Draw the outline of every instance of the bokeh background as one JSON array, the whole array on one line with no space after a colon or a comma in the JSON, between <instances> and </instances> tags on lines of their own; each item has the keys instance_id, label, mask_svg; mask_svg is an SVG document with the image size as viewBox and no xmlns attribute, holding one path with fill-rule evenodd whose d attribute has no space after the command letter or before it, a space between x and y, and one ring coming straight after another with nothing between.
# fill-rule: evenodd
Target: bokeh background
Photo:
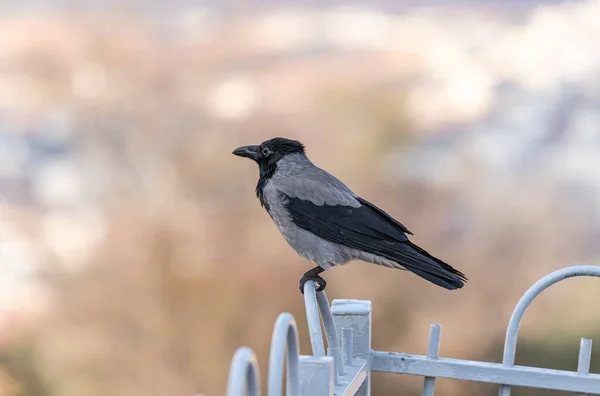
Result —
<instances>
[{"instance_id":1,"label":"bokeh background","mask_svg":"<svg viewBox=\"0 0 600 396\"><path fill-rule=\"evenodd\" d=\"M255 198L256 165L231 155L232 149L280 135L304 141L314 162L344 180L352 189L398 218L416 234L413 240L466 273L471 281L460 292L448 292L407 273L358 263L326 273L329 297L373 300L374 349L425 354L430 323L442 323L442 356L500 361L505 329L512 309L523 292L539 278L566 265L598 264L600 232L600 0L566 1L278 1L259 0L95 1L46 1L0 2L0 396L146 395L224 395L231 354L242 344L255 349L265 376L272 327L278 312L291 311L299 322L303 352L310 352L298 279L310 266L289 248ZM600 283L593 279L571 279L545 292L526 313L516 363L575 370L580 336L600 338ZM374 373L373 395L419 395L423 379ZM493 395L496 387L441 379L436 386L439 395ZM519 389L515 395L546 395L554 393ZM598 347L592 357L592 371L600 371Z\"/></svg>"}]
</instances>

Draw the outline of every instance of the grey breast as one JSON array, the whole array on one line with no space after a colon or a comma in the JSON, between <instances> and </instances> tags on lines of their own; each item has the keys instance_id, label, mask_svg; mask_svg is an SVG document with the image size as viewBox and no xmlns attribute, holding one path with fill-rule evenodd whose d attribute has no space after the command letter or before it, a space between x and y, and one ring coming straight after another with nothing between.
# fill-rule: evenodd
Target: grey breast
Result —
<instances>
[{"instance_id":1,"label":"grey breast","mask_svg":"<svg viewBox=\"0 0 600 396\"><path fill-rule=\"evenodd\" d=\"M277 169L274 175L266 184L264 188L264 195L269 204L271 217L289 245L301 256L316 263L325 269L341 264L360 257L360 252L336 243L327 241L295 225L285 206L285 196L308 200L317 205L341 205L359 207L360 203L356 199L356 195L338 179L321 169L313 165L305 155L299 154L293 154L282 158L277 164Z\"/></svg>"}]
</instances>

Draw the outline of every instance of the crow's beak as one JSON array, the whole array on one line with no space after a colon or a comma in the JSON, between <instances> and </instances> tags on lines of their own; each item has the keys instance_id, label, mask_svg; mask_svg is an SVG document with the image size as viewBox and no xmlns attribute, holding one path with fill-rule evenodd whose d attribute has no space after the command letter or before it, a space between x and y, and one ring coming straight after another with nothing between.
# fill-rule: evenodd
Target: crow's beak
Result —
<instances>
[{"instance_id":1,"label":"crow's beak","mask_svg":"<svg viewBox=\"0 0 600 396\"><path fill-rule=\"evenodd\" d=\"M237 156L249 158L258 161L260 157L260 153L259 146L253 145L249 145L251 146L246 146L240 147L235 150L231 153Z\"/></svg>"}]
</instances>

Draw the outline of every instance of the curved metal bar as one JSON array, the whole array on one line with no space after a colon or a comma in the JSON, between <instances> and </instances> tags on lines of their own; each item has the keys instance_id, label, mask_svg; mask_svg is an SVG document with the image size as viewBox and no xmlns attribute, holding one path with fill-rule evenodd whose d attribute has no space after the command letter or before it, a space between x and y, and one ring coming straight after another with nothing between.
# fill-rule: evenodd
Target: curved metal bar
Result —
<instances>
[{"instance_id":1,"label":"curved metal bar","mask_svg":"<svg viewBox=\"0 0 600 396\"><path fill-rule=\"evenodd\" d=\"M511 316L506 335L503 359L503 365L510 365L514 364L516 347L520 324L526 310L533 300L543 291L550 286L558 282L568 278L580 276L593 276L600 277L600 266L583 265L579 266L568 267L554 272L544 277L535 283L522 297L516 306Z\"/></svg>"},{"instance_id":2,"label":"curved metal bar","mask_svg":"<svg viewBox=\"0 0 600 396\"><path fill-rule=\"evenodd\" d=\"M340 348L339 338L337 332L326 293L323 291L317 293L317 300L321 316L325 330L327 341L329 347Z\"/></svg>"},{"instance_id":3,"label":"curved metal bar","mask_svg":"<svg viewBox=\"0 0 600 396\"><path fill-rule=\"evenodd\" d=\"M561 269L547 275L539 280L526 291L517 304L511 316L508 326L506 334L503 358L502 364L506 366L510 366L514 365L519 328L523 317L526 310L534 299L542 292L549 287L554 284L568 278L582 276L591 276L600 277L600 266L583 265L581 266L574 266ZM499 396L510 396L510 386L502 385L499 392Z\"/></svg>"},{"instance_id":4,"label":"curved metal bar","mask_svg":"<svg viewBox=\"0 0 600 396\"><path fill-rule=\"evenodd\" d=\"M322 291L317 293L317 301L321 317L325 330L328 347L336 352L335 361L339 373L343 375L344 373L339 339L331 311L326 293Z\"/></svg>"},{"instance_id":5,"label":"curved metal bar","mask_svg":"<svg viewBox=\"0 0 600 396\"><path fill-rule=\"evenodd\" d=\"M314 282L312 280L306 282L304 286L304 296L308 327L309 327L310 338L313 355L319 357L325 356L325 351L323 339L319 314L317 307L317 295Z\"/></svg>"},{"instance_id":6,"label":"curved metal bar","mask_svg":"<svg viewBox=\"0 0 600 396\"><path fill-rule=\"evenodd\" d=\"M274 327L270 352L268 383L268 396L278 396L282 394L284 363L284 358L287 348L287 365L286 396L299 396L299 348L297 328L294 318L290 313L283 313L278 316Z\"/></svg>"},{"instance_id":7,"label":"curved metal bar","mask_svg":"<svg viewBox=\"0 0 600 396\"><path fill-rule=\"evenodd\" d=\"M228 381L227 396L243 396L246 390L248 396L260 396L260 390L258 368L257 360L252 350L246 347L240 347L236 352L233 357L230 369Z\"/></svg>"}]
</instances>

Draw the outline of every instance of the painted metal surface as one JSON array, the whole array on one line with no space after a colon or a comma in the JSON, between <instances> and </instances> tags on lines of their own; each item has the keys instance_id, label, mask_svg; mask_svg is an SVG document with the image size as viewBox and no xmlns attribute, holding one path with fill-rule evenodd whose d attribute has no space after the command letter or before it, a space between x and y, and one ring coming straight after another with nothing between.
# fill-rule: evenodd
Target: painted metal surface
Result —
<instances>
[{"instance_id":1,"label":"painted metal surface","mask_svg":"<svg viewBox=\"0 0 600 396\"><path fill-rule=\"evenodd\" d=\"M254 353L248 347L240 347L233 356L229 374L228 389L227 396L235 396L247 394L249 396L259 396L260 392L258 366Z\"/></svg>"},{"instance_id":2,"label":"painted metal surface","mask_svg":"<svg viewBox=\"0 0 600 396\"><path fill-rule=\"evenodd\" d=\"M581 341L578 361L578 365L577 372L581 374L589 374L591 360L592 344L592 340L590 339L582 338ZM585 393L578 392L576 395L579 396L585 396Z\"/></svg>"},{"instance_id":3,"label":"painted metal surface","mask_svg":"<svg viewBox=\"0 0 600 396\"><path fill-rule=\"evenodd\" d=\"M334 378L333 357L300 356L300 391L301 395L311 395L334 396Z\"/></svg>"},{"instance_id":4,"label":"painted metal surface","mask_svg":"<svg viewBox=\"0 0 600 396\"><path fill-rule=\"evenodd\" d=\"M312 351L314 356L325 356L325 351L318 310L317 303L316 289L313 281L307 281L304 286L304 293L305 307L311 343Z\"/></svg>"},{"instance_id":5,"label":"painted metal surface","mask_svg":"<svg viewBox=\"0 0 600 396\"><path fill-rule=\"evenodd\" d=\"M441 325L432 325L427 356L379 351L373 351L371 347L371 302L356 300L334 300L331 307L324 292L316 292L313 281L306 282L304 290L305 304L313 356L299 356L297 328L293 316L286 312L279 316L274 327L269 364L268 396L282 395L283 373L287 365L286 395L333 396L351 395L370 396L370 373L374 371L424 376L423 396L434 396L436 377L499 384L499 396L510 396L511 386L520 386L573 392L577 395L600 394L600 374L589 373L592 341L584 338L581 342L577 372L514 365L519 326L526 309L541 292L550 286L567 278L579 276L600 276L600 266L576 266L562 269L546 276L534 284L520 299L509 321L502 364L439 357ZM240 348L233 357L229 378L228 396L259 396L258 368L254 354L248 348ZM326 347L322 335L321 324L325 330Z\"/></svg>"},{"instance_id":6,"label":"painted metal surface","mask_svg":"<svg viewBox=\"0 0 600 396\"><path fill-rule=\"evenodd\" d=\"M286 395L291 396L299 396L300 393L299 388L299 347L297 329L295 321L292 315L288 313L282 313L277 319L274 327L270 351L268 385L268 396L279 396L282 394L284 363L285 356L287 355L287 368Z\"/></svg>"},{"instance_id":7,"label":"painted metal surface","mask_svg":"<svg viewBox=\"0 0 600 396\"><path fill-rule=\"evenodd\" d=\"M441 336L441 325L435 324L431 325L430 336L428 350L428 358L432 360L438 359L440 342ZM422 395L425 396L434 396L435 381L435 377L431 376L427 376L424 380L424 385Z\"/></svg>"},{"instance_id":8,"label":"painted metal surface","mask_svg":"<svg viewBox=\"0 0 600 396\"><path fill-rule=\"evenodd\" d=\"M516 386L520 386L576 392L586 392L592 394L600 394L600 374L589 374L585 375L574 372L541 368L521 366L507 366L497 363L484 362L444 358L432 360L425 356L386 352L373 351L372 370L378 372L386 372L443 378L448 378L496 384L506 384Z\"/></svg>"},{"instance_id":9,"label":"painted metal surface","mask_svg":"<svg viewBox=\"0 0 600 396\"><path fill-rule=\"evenodd\" d=\"M351 366L347 367L346 374L340 377L338 385L335 388L335 396L350 396L354 395L369 394L363 392L367 391L366 384L368 384L368 379L370 375L370 372L367 361L362 360Z\"/></svg>"},{"instance_id":10,"label":"painted metal surface","mask_svg":"<svg viewBox=\"0 0 600 396\"><path fill-rule=\"evenodd\" d=\"M529 288L519 301L516 306L511 316L506 334L503 358L502 364L507 367L513 366L515 361L516 348L519 328L523 317L526 310L534 299L547 288L559 282L569 278L583 276L589 276L600 277L600 266L583 265L568 267L556 271L542 278ZM511 389L509 385L502 385L499 390L499 396L510 396Z\"/></svg>"},{"instance_id":11,"label":"painted metal surface","mask_svg":"<svg viewBox=\"0 0 600 396\"><path fill-rule=\"evenodd\" d=\"M371 321L372 307L370 301L362 300L343 300L339 299L333 301L331 308L331 313L338 333L343 333L345 328L350 328L352 333L351 352L349 349L344 351L344 355L351 355L353 364L344 369L350 372L344 377L339 377L340 383L344 390L336 391L336 395L346 394L351 395L367 396L370 395L370 377L371 347ZM350 378L350 382L343 382ZM350 389L353 393L347 393Z\"/></svg>"}]
</instances>

